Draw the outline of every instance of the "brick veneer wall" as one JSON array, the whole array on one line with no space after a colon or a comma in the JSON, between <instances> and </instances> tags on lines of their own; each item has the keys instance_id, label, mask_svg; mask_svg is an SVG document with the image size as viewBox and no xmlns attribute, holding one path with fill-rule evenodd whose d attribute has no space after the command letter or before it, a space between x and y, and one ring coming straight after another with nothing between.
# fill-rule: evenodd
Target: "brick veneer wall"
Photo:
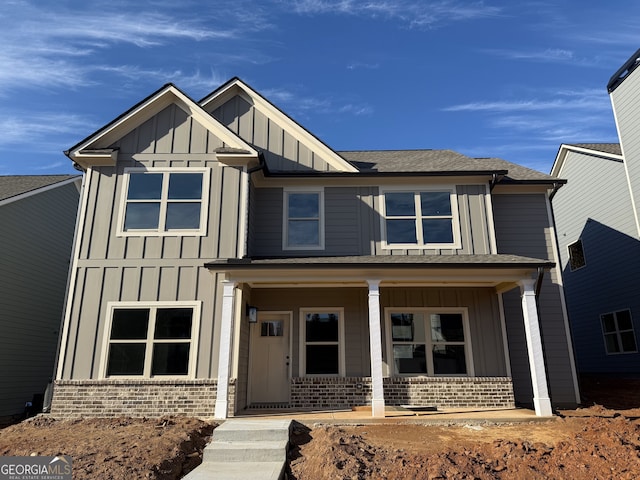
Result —
<instances>
[{"instance_id":1,"label":"brick veneer wall","mask_svg":"<svg viewBox=\"0 0 640 480\"><path fill-rule=\"evenodd\" d=\"M385 401L387 405L412 405L435 406L439 408L472 407L515 408L512 380L507 377L392 377L383 379ZM371 382L369 377L322 377L301 377L291 379L291 395L290 408L295 409L315 409L346 408L354 406L371 404Z\"/></svg>"},{"instance_id":2,"label":"brick veneer wall","mask_svg":"<svg viewBox=\"0 0 640 480\"><path fill-rule=\"evenodd\" d=\"M198 380L110 380L59 380L55 382L51 411L51 415L57 417L107 417L121 415L136 417L160 417L166 415L184 415L205 418L214 416L217 380L208 379ZM231 379L229 387L229 415L233 415L233 410L235 403L235 379Z\"/></svg>"}]
</instances>

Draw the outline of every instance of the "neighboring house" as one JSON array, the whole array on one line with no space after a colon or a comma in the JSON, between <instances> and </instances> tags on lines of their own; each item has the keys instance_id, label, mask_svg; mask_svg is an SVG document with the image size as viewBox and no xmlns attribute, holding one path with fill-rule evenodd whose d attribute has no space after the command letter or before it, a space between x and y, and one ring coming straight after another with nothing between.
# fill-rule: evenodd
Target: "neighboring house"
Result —
<instances>
[{"instance_id":1,"label":"neighboring house","mask_svg":"<svg viewBox=\"0 0 640 480\"><path fill-rule=\"evenodd\" d=\"M197 103L170 83L65 153L87 172L52 410L57 416L186 414L224 418L249 408L326 409L371 405L374 417L383 415L385 405L434 405L440 407L512 407L516 404L533 405L538 415L550 415L553 405L576 405L579 396L557 259L549 196L562 182L547 175L498 159L475 159L447 150L336 152L236 77Z\"/></svg>"},{"instance_id":2,"label":"neighboring house","mask_svg":"<svg viewBox=\"0 0 640 480\"><path fill-rule=\"evenodd\" d=\"M640 374L640 357L637 334L640 330L640 297L635 279L640 268L640 230L638 206L640 202L640 70L636 70L640 56L640 49L611 78L608 87L620 140L620 144L589 144L561 145L551 172L555 177L567 179L568 183L553 198L553 203L562 268L578 368L583 374Z\"/></svg>"},{"instance_id":3,"label":"neighboring house","mask_svg":"<svg viewBox=\"0 0 640 480\"><path fill-rule=\"evenodd\" d=\"M52 175L48 176L0 176L0 422L25 413L25 404L43 395L48 383L53 380L56 352L63 311L79 197L81 177L77 175Z\"/></svg>"}]
</instances>

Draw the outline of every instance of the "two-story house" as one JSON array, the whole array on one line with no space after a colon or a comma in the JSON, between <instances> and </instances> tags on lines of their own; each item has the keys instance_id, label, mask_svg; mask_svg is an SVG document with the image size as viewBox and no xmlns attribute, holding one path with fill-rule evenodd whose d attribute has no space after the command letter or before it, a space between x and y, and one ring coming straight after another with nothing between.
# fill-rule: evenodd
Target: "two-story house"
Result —
<instances>
[{"instance_id":1,"label":"two-story house","mask_svg":"<svg viewBox=\"0 0 640 480\"><path fill-rule=\"evenodd\" d=\"M551 172L554 177L567 179L569 183L553 196L553 202L560 254L560 261L566 289L567 303L575 345L577 366L581 374L590 375L632 374L637 376L640 372L640 356L637 333L640 329L640 297L635 281L640 265L640 88L640 49L611 77L607 87L611 100L620 143L561 144Z\"/></svg>"},{"instance_id":2,"label":"two-story house","mask_svg":"<svg viewBox=\"0 0 640 480\"><path fill-rule=\"evenodd\" d=\"M170 83L67 151L68 157L87 171L53 405L54 415L142 415L185 414L223 418L249 408L332 409L371 404L373 416L383 416L385 405L427 405L441 407L512 407L517 404L533 405L538 415L551 415L553 405L576 405L579 396L557 259L549 197L563 181L500 159L475 159L447 150L336 152L242 81L234 78L197 103Z\"/></svg>"}]
</instances>

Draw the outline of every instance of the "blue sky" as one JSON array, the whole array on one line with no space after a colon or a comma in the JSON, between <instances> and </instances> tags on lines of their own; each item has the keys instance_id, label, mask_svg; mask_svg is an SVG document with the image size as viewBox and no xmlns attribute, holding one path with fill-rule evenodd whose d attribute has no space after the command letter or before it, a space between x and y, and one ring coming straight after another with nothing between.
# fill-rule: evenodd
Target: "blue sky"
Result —
<instances>
[{"instance_id":1,"label":"blue sky","mask_svg":"<svg viewBox=\"0 0 640 480\"><path fill-rule=\"evenodd\" d=\"M618 0L613 3L594 0L541 1L299 0L232 0L42 1L3 0L0 15L0 174L47 174L75 172L63 152L169 81L197 101L233 76L237 75L336 150L449 148L474 157L498 157L548 172L561 143L618 141L606 85L612 74L640 47L640 1Z\"/></svg>"}]
</instances>

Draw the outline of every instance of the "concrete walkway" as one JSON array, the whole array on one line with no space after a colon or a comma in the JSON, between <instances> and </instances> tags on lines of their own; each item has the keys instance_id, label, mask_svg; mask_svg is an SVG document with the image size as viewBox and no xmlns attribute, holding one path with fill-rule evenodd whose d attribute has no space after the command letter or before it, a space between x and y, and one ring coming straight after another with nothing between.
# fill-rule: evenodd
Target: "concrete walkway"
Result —
<instances>
[{"instance_id":1,"label":"concrete walkway","mask_svg":"<svg viewBox=\"0 0 640 480\"><path fill-rule=\"evenodd\" d=\"M279 480L283 478L287 459L287 451L292 421L288 419L232 419L226 421L214 430L211 443L204 450L202 464L186 476L183 480Z\"/></svg>"}]
</instances>

